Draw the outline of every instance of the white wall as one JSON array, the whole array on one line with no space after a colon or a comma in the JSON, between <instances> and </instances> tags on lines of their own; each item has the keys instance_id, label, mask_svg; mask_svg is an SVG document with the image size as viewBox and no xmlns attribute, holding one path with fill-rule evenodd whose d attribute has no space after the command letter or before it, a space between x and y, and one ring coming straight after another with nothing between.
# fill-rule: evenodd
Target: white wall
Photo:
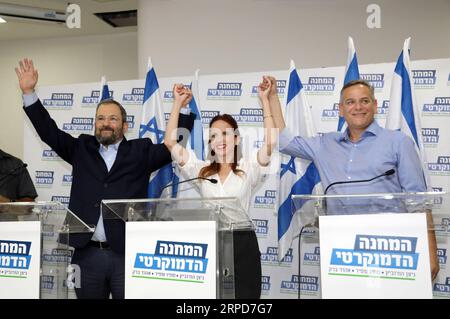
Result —
<instances>
[{"instance_id":1,"label":"white wall","mask_svg":"<svg viewBox=\"0 0 450 319\"><path fill-rule=\"evenodd\" d=\"M156 1L140 0L138 6L138 52L140 77L144 77L147 58L150 54L158 76L191 75L196 68L200 68L202 74L246 72L287 69L290 57L294 59L298 68L307 68L344 65L346 60L347 38L350 34L354 39L360 64L396 61L406 37L412 36L411 47L412 60L450 57L450 42L448 38L450 31L450 0L242 0L172 0ZM381 29L368 29L366 23L367 17L366 8L373 2L381 7Z\"/></svg>"},{"instance_id":2,"label":"white wall","mask_svg":"<svg viewBox=\"0 0 450 319\"><path fill-rule=\"evenodd\" d=\"M23 156L23 131L24 113L22 109L22 102L21 95L14 69L20 59L26 57L32 58L39 72L39 85L46 85L100 81L101 75L106 75L108 80L119 80L134 79L138 78L137 69L137 33L127 33L125 34L78 37L45 39L18 41L0 41L0 112L2 121L0 127L0 148L20 158Z\"/></svg>"},{"instance_id":3,"label":"white wall","mask_svg":"<svg viewBox=\"0 0 450 319\"><path fill-rule=\"evenodd\" d=\"M147 57L151 55L159 77L181 75L191 75L196 68L200 68L202 74L245 72L287 69L290 57L294 59L298 68L345 65L346 55L346 40L348 35L353 36L360 64L396 61L405 37L412 36L411 49L412 60L450 57L450 42L447 37L450 32L450 0L338 0L188 0L172 0L156 1L140 0L138 10L138 32L115 35L45 39L25 41L0 41L0 107L2 118L0 129L0 148L22 158L23 140L23 112L20 107L21 100L13 67L21 57L30 57L34 59L40 72L40 84L44 85L98 81L103 73L110 80L121 80L143 78L146 70ZM368 29L366 8L369 3L377 3L381 8L381 29Z\"/></svg>"}]
</instances>

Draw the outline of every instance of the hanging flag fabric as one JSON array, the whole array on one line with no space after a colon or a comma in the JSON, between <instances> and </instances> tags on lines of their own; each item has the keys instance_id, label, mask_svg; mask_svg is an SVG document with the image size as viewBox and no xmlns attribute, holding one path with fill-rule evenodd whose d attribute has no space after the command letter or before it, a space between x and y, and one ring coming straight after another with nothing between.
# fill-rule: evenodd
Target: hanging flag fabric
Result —
<instances>
[{"instance_id":1,"label":"hanging flag fabric","mask_svg":"<svg viewBox=\"0 0 450 319\"><path fill-rule=\"evenodd\" d=\"M281 158L281 165L279 189L278 230L278 260L282 260L291 246L294 238L299 235L302 227L300 212L297 208L294 212L291 195L311 194L318 191L318 186L320 182L319 174L315 166L311 161L280 154ZM291 61L288 89L286 104L285 115L286 127L295 135L305 137L312 137L316 135L313 120L312 113L304 92L303 86L299 77L293 61Z\"/></svg>"},{"instance_id":2,"label":"hanging flag fabric","mask_svg":"<svg viewBox=\"0 0 450 319\"><path fill-rule=\"evenodd\" d=\"M105 76L102 76L101 79L101 85L99 95L99 102L103 101L103 100L112 98L112 95L111 97L110 93L107 81Z\"/></svg>"},{"instance_id":3,"label":"hanging flag fabric","mask_svg":"<svg viewBox=\"0 0 450 319\"><path fill-rule=\"evenodd\" d=\"M159 144L163 142L165 130L165 120L163 107L157 77L150 58L149 57L145 84L141 122L139 132L139 138L147 137L151 139L154 144L158 143ZM170 163L151 174L148 190L148 198L159 198L161 195L163 187L172 182L173 174L172 163Z\"/></svg>"},{"instance_id":4,"label":"hanging flag fabric","mask_svg":"<svg viewBox=\"0 0 450 319\"><path fill-rule=\"evenodd\" d=\"M194 76L193 80L190 85L192 93L192 98L189 104L190 113L195 115L194 125L189 139L186 147L192 149L198 159L204 160L204 147L203 130L201 112L200 106L199 89L199 70L196 70ZM179 173L177 169L174 169L173 187L172 192L172 197L178 197L179 193L178 192L179 188L177 183L181 182L183 179ZM182 197L192 197L200 195L195 188L190 185L186 185L186 183L183 184Z\"/></svg>"},{"instance_id":5,"label":"hanging flag fabric","mask_svg":"<svg viewBox=\"0 0 450 319\"><path fill-rule=\"evenodd\" d=\"M404 42L403 49L397 61L392 80L390 96L389 110L387 115L385 128L396 130L400 130L413 139L415 146L423 167L424 172L424 176L428 190L431 190L427 163L425 151L423 144L422 132L421 117L414 93L410 64L410 53L409 51L411 38L407 38Z\"/></svg>"},{"instance_id":6,"label":"hanging flag fabric","mask_svg":"<svg viewBox=\"0 0 450 319\"><path fill-rule=\"evenodd\" d=\"M344 85L351 81L360 79L359 69L358 64L356 52L352 38L348 36L348 52L347 59L346 68L345 72ZM344 117L339 116L338 123L337 131L341 132L346 129L346 125Z\"/></svg>"}]
</instances>

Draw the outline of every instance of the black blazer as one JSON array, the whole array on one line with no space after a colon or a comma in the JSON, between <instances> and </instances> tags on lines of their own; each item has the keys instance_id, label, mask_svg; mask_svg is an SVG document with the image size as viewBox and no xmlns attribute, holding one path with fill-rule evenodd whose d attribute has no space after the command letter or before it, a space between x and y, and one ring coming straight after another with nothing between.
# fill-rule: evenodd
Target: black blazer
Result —
<instances>
[{"instance_id":1,"label":"black blazer","mask_svg":"<svg viewBox=\"0 0 450 319\"><path fill-rule=\"evenodd\" d=\"M70 195L69 209L88 225L97 225L100 213L100 204L102 199L132 199L147 198L147 191L150 174L172 161L170 153L165 144L153 144L149 138L144 138L129 140L123 139L119 146L116 159L109 173L104 161L99 152L100 146L94 135L81 134L77 139L58 128L55 122L39 100L35 104L23 108L43 142L47 144L64 160L72 165L72 185ZM113 250L120 253L124 253L125 247L125 223L119 220L110 220L104 219L106 237ZM70 246L77 248L86 247L93 234L71 234L69 240ZM191 130L193 126L195 114L186 115L180 114L179 126Z\"/></svg>"}]
</instances>

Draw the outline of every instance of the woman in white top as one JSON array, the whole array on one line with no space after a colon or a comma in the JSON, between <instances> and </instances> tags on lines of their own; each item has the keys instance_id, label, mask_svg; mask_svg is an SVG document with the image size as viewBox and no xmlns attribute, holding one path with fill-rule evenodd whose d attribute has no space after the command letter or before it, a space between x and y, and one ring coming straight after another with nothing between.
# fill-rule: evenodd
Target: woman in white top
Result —
<instances>
[{"instance_id":1,"label":"woman in white top","mask_svg":"<svg viewBox=\"0 0 450 319\"><path fill-rule=\"evenodd\" d=\"M198 159L193 151L188 150L181 145L177 143L177 126L180 110L190 102L192 94L189 88L179 84L174 85L173 92L174 99L172 111L168 122L164 140L165 144L171 152L174 160L179 166L181 174L186 178L200 177L205 178L213 178L217 180L216 184L204 180L199 183L195 183L203 197L236 197L240 203L241 209L225 209L224 211L228 218L237 224L244 223L251 220L248 214L252 192L256 187L263 177L262 168L269 165L273 148L276 142L276 134L269 104L268 96L272 85L267 77L263 77L263 81L259 84L259 94L262 104L264 119L264 143L252 159L243 159L239 150L240 138L237 124L233 117L227 114L218 115L211 120L209 127L208 160L204 161ZM235 299L246 298L259 298L261 290L261 270L260 253L255 231L237 231L233 233L234 249Z\"/></svg>"}]
</instances>

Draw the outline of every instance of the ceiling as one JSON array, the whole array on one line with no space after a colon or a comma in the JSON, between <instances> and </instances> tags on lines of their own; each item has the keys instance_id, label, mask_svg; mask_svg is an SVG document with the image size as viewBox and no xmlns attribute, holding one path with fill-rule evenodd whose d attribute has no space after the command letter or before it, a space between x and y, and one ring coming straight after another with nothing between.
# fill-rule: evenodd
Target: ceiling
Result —
<instances>
[{"instance_id":1,"label":"ceiling","mask_svg":"<svg viewBox=\"0 0 450 319\"><path fill-rule=\"evenodd\" d=\"M100 34L111 34L129 32L137 32L137 26L114 28L94 15L94 13L133 10L137 9L138 0L77 0L72 2L79 5L81 9L81 28L77 29L70 29L64 24L59 24L44 22L38 22L14 19L3 17L8 23L0 23L0 41L13 40L19 40L41 38L47 38L77 36L95 35ZM65 12L69 1L57 0L0 0L1 3L6 3L52 9L58 12Z\"/></svg>"}]
</instances>

